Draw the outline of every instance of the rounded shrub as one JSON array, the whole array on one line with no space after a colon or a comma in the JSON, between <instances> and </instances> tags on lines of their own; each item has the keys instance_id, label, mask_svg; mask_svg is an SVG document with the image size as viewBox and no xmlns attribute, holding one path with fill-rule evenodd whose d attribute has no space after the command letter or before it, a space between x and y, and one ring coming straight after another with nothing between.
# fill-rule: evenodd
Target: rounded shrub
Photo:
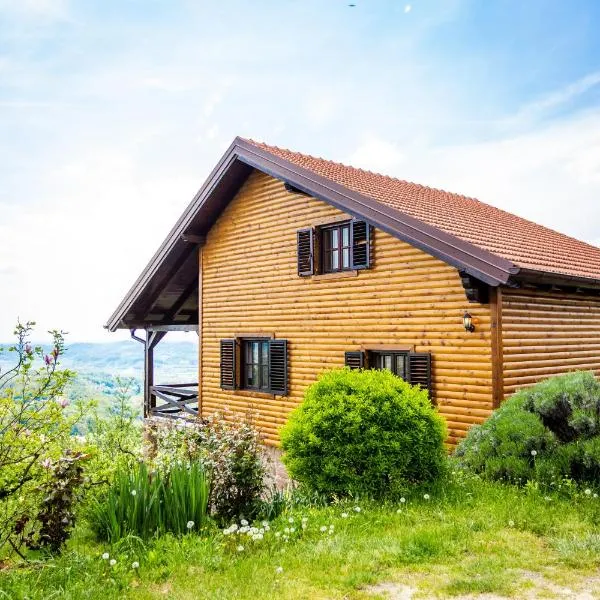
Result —
<instances>
[{"instance_id":1,"label":"rounded shrub","mask_svg":"<svg viewBox=\"0 0 600 600\"><path fill-rule=\"evenodd\" d=\"M408 483L436 480L443 473L446 461L446 453L444 448L445 424L429 401L427 392L416 386L412 386L387 371L371 370L352 370L345 368L324 373L306 392L304 401L291 414L281 433L283 460L291 476L311 490L329 495L365 494L378 498L394 493Z\"/></svg>"},{"instance_id":2,"label":"rounded shrub","mask_svg":"<svg viewBox=\"0 0 600 600\"><path fill-rule=\"evenodd\" d=\"M522 483L531 480L546 482L566 477L579 481L596 481L600 474L600 383L590 372L575 372L545 380L531 387L522 389L501 405L484 424L470 428L467 436L456 449L455 455L459 465L491 479Z\"/></svg>"}]
</instances>

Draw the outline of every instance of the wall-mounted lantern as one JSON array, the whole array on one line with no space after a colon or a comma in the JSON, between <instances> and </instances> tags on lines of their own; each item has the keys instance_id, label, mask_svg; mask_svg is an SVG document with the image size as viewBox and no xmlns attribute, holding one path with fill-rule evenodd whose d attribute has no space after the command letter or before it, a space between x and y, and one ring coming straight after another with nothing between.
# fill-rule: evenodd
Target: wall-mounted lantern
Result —
<instances>
[{"instance_id":1,"label":"wall-mounted lantern","mask_svg":"<svg viewBox=\"0 0 600 600\"><path fill-rule=\"evenodd\" d=\"M467 332L474 332L475 328L471 314L468 312L466 310L463 316L463 323L464 327Z\"/></svg>"}]
</instances>

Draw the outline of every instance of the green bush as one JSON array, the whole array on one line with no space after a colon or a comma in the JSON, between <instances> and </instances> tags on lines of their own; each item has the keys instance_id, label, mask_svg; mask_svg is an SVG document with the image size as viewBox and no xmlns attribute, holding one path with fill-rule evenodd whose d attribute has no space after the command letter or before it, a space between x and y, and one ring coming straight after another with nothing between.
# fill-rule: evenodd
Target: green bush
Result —
<instances>
[{"instance_id":1,"label":"green bush","mask_svg":"<svg viewBox=\"0 0 600 600\"><path fill-rule=\"evenodd\" d=\"M152 465L162 472L169 470L176 460L188 465L198 462L204 466L210 481L210 492L209 507L212 515L223 521L227 521L242 516L252 518L256 510L257 502L264 490L265 467L259 433L249 420L230 414L215 413L203 420L177 421L154 420L147 425L148 436L153 442L153 447L149 449Z\"/></svg>"},{"instance_id":2,"label":"green bush","mask_svg":"<svg viewBox=\"0 0 600 600\"><path fill-rule=\"evenodd\" d=\"M149 473L145 463L141 462L131 470L120 470L115 475L114 482L105 497L95 503L92 513L91 523L99 539L115 542L131 533L143 539L170 532L179 535L204 527L207 521L207 509L209 494L209 484L203 468L198 462L188 466L173 466L167 474L159 472Z\"/></svg>"},{"instance_id":3,"label":"green bush","mask_svg":"<svg viewBox=\"0 0 600 600\"><path fill-rule=\"evenodd\" d=\"M531 387L520 390L508 400L482 425L473 427L454 453L459 465L491 479L522 483L533 480L549 483L554 479L569 478L579 481L594 481L600 477L600 384L591 372L575 372L545 380Z\"/></svg>"},{"instance_id":4,"label":"green bush","mask_svg":"<svg viewBox=\"0 0 600 600\"><path fill-rule=\"evenodd\" d=\"M330 495L365 494L380 498L395 493L409 483L435 480L441 476L445 463L445 424L430 403L427 392L418 387L410 385L388 371L368 370L352 370L345 368L324 373L317 382L308 388L303 403L293 411L281 432L283 459L291 476L311 490Z\"/></svg>"}]
</instances>

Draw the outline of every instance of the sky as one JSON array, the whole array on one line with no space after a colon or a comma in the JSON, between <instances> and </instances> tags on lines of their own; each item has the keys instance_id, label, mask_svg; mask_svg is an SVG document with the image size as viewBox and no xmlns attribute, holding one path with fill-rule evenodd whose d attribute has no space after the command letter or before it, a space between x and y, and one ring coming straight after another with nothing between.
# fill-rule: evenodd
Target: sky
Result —
<instances>
[{"instance_id":1,"label":"sky","mask_svg":"<svg viewBox=\"0 0 600 600\"><path fill-rule=\"evenodd\" d=\"M68 331L70 341L117 341L129 333L108 334L102 327L236 134L471 196L600 246L600 35L600 3L595 0L421 0L403 1L381 0L218 0L0 0L0 341L10 339L16 319L37 321L39 339L51 327Z\"/></svg>"}]
</instances>

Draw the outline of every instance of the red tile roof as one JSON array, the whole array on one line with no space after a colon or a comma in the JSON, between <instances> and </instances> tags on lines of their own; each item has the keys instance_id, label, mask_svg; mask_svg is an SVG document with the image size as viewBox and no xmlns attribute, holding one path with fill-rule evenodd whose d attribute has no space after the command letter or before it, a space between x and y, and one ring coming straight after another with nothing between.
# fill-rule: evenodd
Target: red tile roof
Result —
<instances>
[{"instance_id":1,"label":"red tile roof","mask_svg":"<svg viewBox=\"0 0 600 600\"><path fill-rule=\"evenodd\" d=\"M600 248L588 244L482 202L473 198L432 188L315 157L249 140L245 140L261 149L392 208L503 258L508 259L520 268L563 275L600 280Z\"/></svg>"}]
</instances>

